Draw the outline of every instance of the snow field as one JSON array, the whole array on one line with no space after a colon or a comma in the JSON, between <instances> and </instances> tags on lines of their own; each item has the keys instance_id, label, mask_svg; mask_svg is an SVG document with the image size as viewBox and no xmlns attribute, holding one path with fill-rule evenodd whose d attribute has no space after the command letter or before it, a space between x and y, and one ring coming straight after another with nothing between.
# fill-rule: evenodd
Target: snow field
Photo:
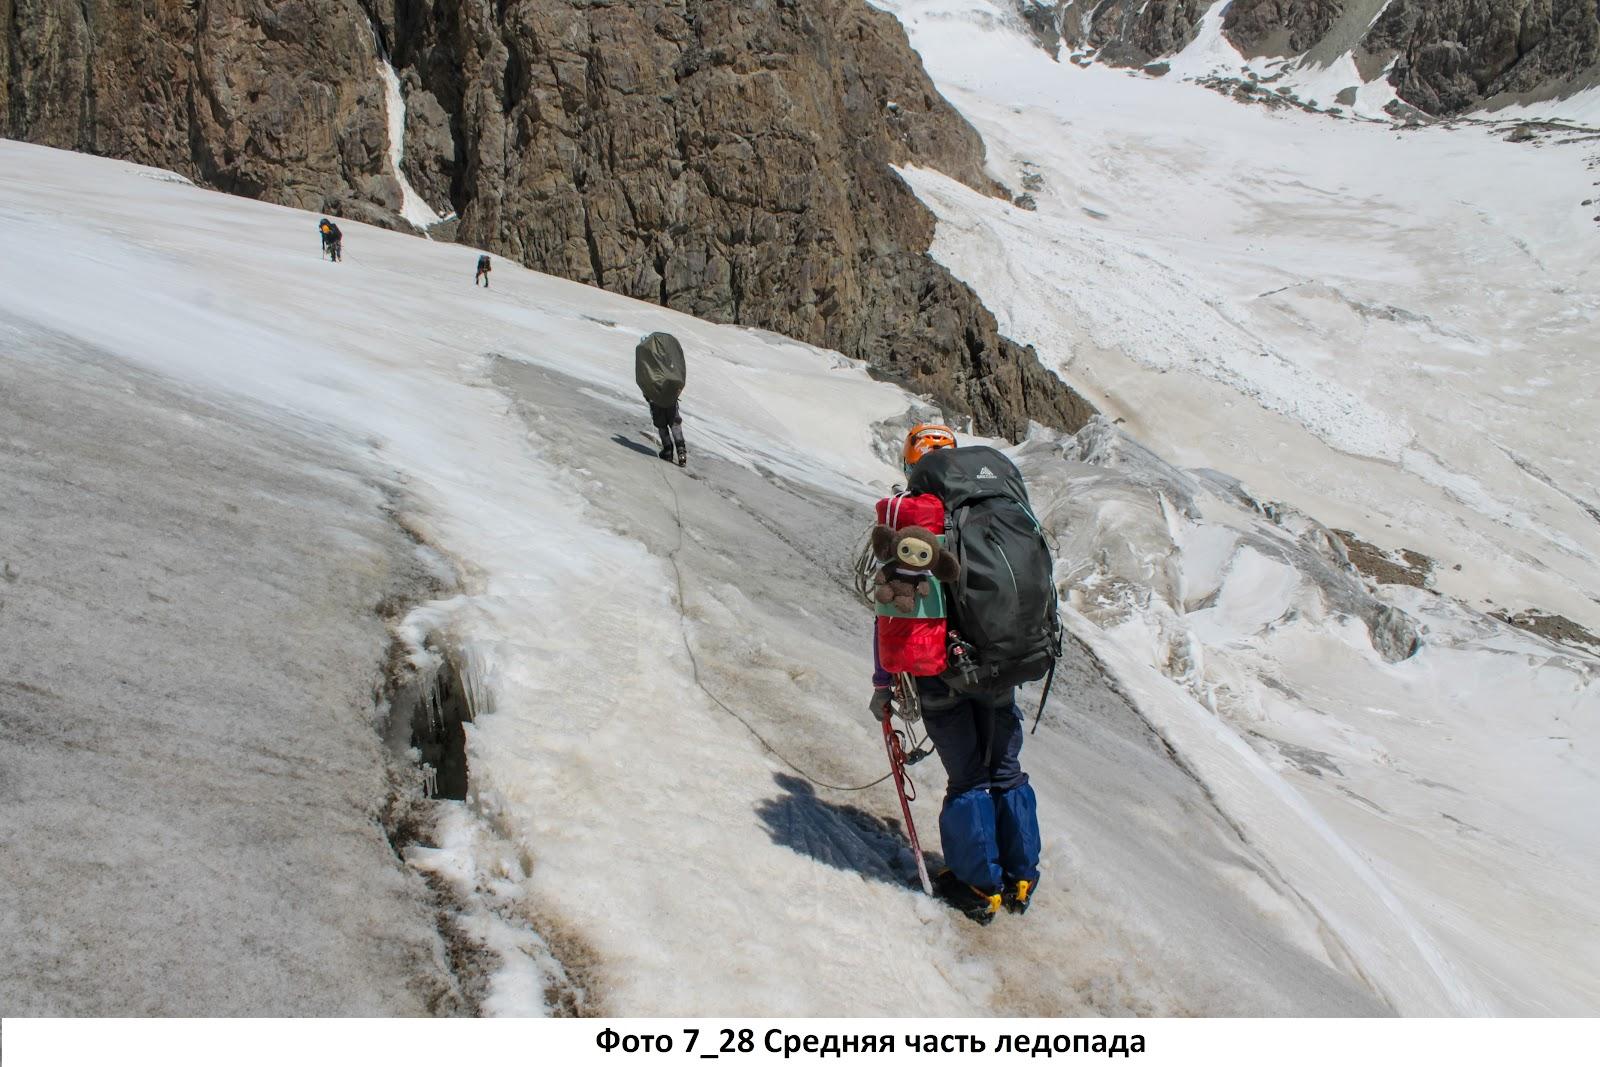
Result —
<instances>
[{"instance_id":1,"label":"snow field","mask_svg":"<svg viewBox=\"0 0 1600 1067\"><path fill-rule=\"evenodd\" d=\"M1600 529L1595 525L1593 339L1600 326L1600 291L1588 161L1593 144L1508 144L1483 129L1405 129L1239 105L1197 85L1053 61L1023 36L999 5L978 0L899 0L881 5L899 14L936 83L986 139L991 173L1013 188L1037 174L1036 213L979 196L940 176L909 168L904 175L940 219L933 254L978 291L1010 337L1030 343L1109 414L1180 465L1216 467L1243 479L1260 499L1283 500L1384 547L1412 547L1437 558L1436 587L1480 606L1539 607L1600 628Z\"/></svg>"},{"instance_id":2,"label":"snow field","mask_svg":"<svg viewBox=\"0 0 1600 1067\"><path fill-rule=\"evenodd\" d=\"M1386 664L1347 599L1237 536L1249 523L1215 506L1174 524L1172 507L1099 478L1078 485L1099 507L1079 506L1068 550L1084 611L1145 669L1172 680L1285 778L1313 807L1305 826L1339 852L1312 880L1290 873L1401 1011L1587 1014L1598 1004L1595 907L1582 890L1600 871L1594 835L1571 815L1594 807L1595 661L1505 628L1473 611L1534 606L1600 625L1593 350L1600 319L1590 142L1507 144L1495 128L1401 130L1238 104L1177 77L1244 71L1218 32L1221 6L1165 79L1050 61L991 2L892 2L939 87L985 137L991 172L1012 187L1035 185L1036 213L978 196L940 175L909 168L903 174L940 219L933 254L978 291L1010 337L1032 344L1125 429L1180 467L1228 471L1256 501L1275 501L1389 549L1408 547L1433 558L1431 586L1468 606L1391 586L1384 596L1421 625L1423 649L1413 661ZM1218 791L1245 766L1194 721L1176 744ZM1255 834L1272 835L1269 798L1240 794L1223 805ZM1288 70L1283 82L1329 106L1339 59L1323 71ZM1581 118L1581 97L1518 114ZM1341 901L1317 894L1347 875L1369 887ZM1299 870L1285 822L1283 871ZM1152 682L1135 702L1164 708ZM1364 87L1356 111L1387 102ZM1357 942L1386 927L1385 946Z\"/></svg>"},{"instance_id":3,"label":"snow field","mask_svg":"<svg viewBox=\"0 0 1600 1067\"><path fill-rule=\"evenodd\" d=\"M1599 740L1600 666L1594 658L1549 644L1426 591L1388 585L1377 600L1343 570L1325 529L1290 511L1271 522L1239 503L1235 482L1172 468L1101 420L1059 446L1041 438L1022 450L1041 519L1059 537L1064 585L1081 635L1284 878L1307 897L1338 941L1403 1014L1582 1014L1600 999L1594 929L1600 914L1584 888L1600 875L1600 856L1588 823L1597 785L1590 756ZM1415 655L1384 654L1380 626L1396 608L1408 615L1423 637Z\"/></svg>"},{"instance_id":4,"label":"snow field","mask_svg":"<svg viewBox=\"0 0 1600 1067\"><path fill-rule=\"evenodd\" d=\"M0 826L0 1012L9 1017L353 1016L455 1014L463 1007L421 885L398 867L378 816L391 772L374 719L374 679L390 638L374 605L426 594L437 571L383 510L393 485L367 462L363 442L206 400L191 387L142 370L112 353L14 317L9 301L0 311L0 795L7 816Z\"/></svg>"},{"instance_id":5,"label":"snow field","mask_svg":"<svg viewBox=\"0 0 1600 1067\"><path fill-rule=\"evenodd\" d=\"M542 1014L570 995L588 1009L621 1014L1374 1013L1386 1010L1342 950L1318 935L1319 918L1231 829L1084 652L1066 670L1077 679L1031 746L1055 891L1022 922L979 931L912 891L891 790L838 794L809 787L784 760L828 782L862 784L883 773L879 738L865 712L868 615L849 598L847 572L871 497L891 479L874 428L907 416L908 398L844 359L756 331L719 327L513 268L499 271L492 294L469 286L476 251L348 225L345 264L316 259L312 215L201 192L158 171L0 143L0 229L14 254L0 264L0 312L96 345L202 393L326 441L392 473L408 521L465 576L462 594L418 608L403 629L421 663L429 640L458 659L480 715L468 730L474 792L466 805L444 805L434 846L413 848L411 861L471 896L457 922L502 957L483 1004L488 1012ZM657 461L630 375L633 340L654 328L676 332L690 353L688 473ZM934 848L939 772L919 767L923 841Z\"/></svg>"},{"instance_id":6,"label":"snow field","mask_svg":"<svg viewBox=\"0 0 1600 1067\"><path fill-rule=\"evenodd\" d=\"M865 447L870 425L904 408L897 392L834 357L796 366L794 345L709 327L588 289L507 270L491 302L470 290L439 300L439 263L455 252L466 282L475 255L468 249L432 255L425 244L357 226L347 228L349 273L323 276L339 266L306 260L302 213L196 192L140 168L107 163L121 178L80 177L87 160L7 143L7 186L19 192L5 207L8 241L20 253L6 265L9 311L99 342L146 365L283 411L365 434L384 463L393 464L418 506L415 523L463 564L474 584L435 624L456 647L470 650L493 708L538 710L533 724L496 717L498 750L517 755L570 753L593 802L585 813L576 804L550 826L549 852L559 856L560 827L594 841L609 827L625 837L605 851L622 853L646 827L695 825L692 812L650 822L651 805L681 794L668 783L642 797L620 784L626 769L612 756L590 763L627 724L622 708L674 709L690 699L671 656L679 634L665 566L634 541L591 526L567 475L540 461L537 440L487 381L487 349L566 363L595 385L631 388L632 341L652 328L673 329L696 353L696 459L717 454L719 440L759 435L795 469L837 482L879 471ZM627 733L673 751L681 774L717 759L671 721L628 724ZM804 420L795 383L834 375L854 379L853 410L834 400L823 417ZM582 876L603 879L605 895L655 892L626 864L610 877L587 861ZM690 941L651 947L636 929L622 940L669 971L680 968ZM859 442L841 472L828 469L828 444ZM601 803L606 797L628 797L644 826ZM251 249L200 272L189 265L227 249ZM525 767L507 778L508 803L516 803ZM724 397L733 417L718 419L712 399ZM584 900L577 880L562 904ZM484 758L485 780L495 782L494 761ZM784 437L787 424L804 430L804 439ZM664 837L644 855L661 859ZM726 375L713 369L731 348ZM571 700L587 686L597 700ZM705 992L682 984L685 998Z\"/></svg>"},{"instance_id":7,"label":"snow field","mask_svg":"<svg viewBox=\"0 0 1600 1067\"><path fill-rule=\"evenodd\" d=\"M1349 51L1330 57L1313 53L1300 58L1262 57L1247 60L1223 35L1223 21L1232 0L1221 0L1207 9L1191 43L1170 60L1169 78L1198 78L1212 75L1239 78L1255 75L1270 89L1287 88L1300 99L1324 108L1339 107L1349 114L1383 123L1390 120L1383 108L1398 98L1386 79L1387 69L1369 82L1362 77ZM1358 7L1345 12L1347 39L1354 44L1381 15L1388 0L1366 0L1364 6L1372 11L1364 25L1347 25L1351 16L1360 16ZM1337 94L1352 88L1357 90L1355 104L1337 104Z\"/></svg>"}]
</instances>

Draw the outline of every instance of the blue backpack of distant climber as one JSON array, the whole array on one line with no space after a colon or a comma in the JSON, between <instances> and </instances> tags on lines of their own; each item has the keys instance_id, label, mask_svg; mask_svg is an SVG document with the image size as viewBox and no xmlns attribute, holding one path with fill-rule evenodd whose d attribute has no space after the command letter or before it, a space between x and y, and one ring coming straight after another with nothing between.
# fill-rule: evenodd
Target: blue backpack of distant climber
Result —
<instances>
[{"instance_id":1,"label":"blue backpack of distant climber","mask_svg":"<svg viewBox=\"0 0 1600 1067\"><path fill-rule=\"evenodd\" d=\"M961 569L952 595L947 598L950 627L950 666L942 677L952 688L963 691L998 691L1049 675L1061 650L1061 632L1050 548L1034 515L1021 474L1006 456L987 445L931 450L910 470L907 492L936 494L944 503L946 512L946 547L954 553Z\"/></svg>"}]
</instances>

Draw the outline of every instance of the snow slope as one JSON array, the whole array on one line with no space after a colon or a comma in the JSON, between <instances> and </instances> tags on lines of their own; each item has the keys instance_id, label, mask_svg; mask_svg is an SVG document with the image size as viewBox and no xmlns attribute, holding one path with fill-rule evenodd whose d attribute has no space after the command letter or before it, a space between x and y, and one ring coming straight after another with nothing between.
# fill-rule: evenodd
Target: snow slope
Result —
<instances>
[{"instance_id":1,"label":"snow slope","mask_svg":"<svg viewBox=\"0 0 1600 1067\"><path fill-rule=\"evenodd\" d=\"M991 171L1014 189L1035 174L1037 213L981 197L938 175L911 170L906 177L941 220L933 253L980 293L1011 337L1029 344L1144 441L1185 466L1212 466L1244 479L1260 499L1283 500L1385 548L1411 547L1436 558L1435 587L1479 605L1556 611L1600 631L1600 485L1592 472L1597 436L1594 340L1600 333L1600 229L1591 222L1597 142L1508 144L1484 129L1405 129L1239 105L1196 85L1052 61L1007 20L1007 5L976 0L901 0L881 4L900 15L938 86L986 138Z\"/></svg>"},{"instance_id":2,"label":"snow slope","mask_svg":"<svg viewBox=\"0 0 1600 1067\"><path fill-rule=\"evenodd\" d=\"M1206 10L1190 44L1170 60L1168 74L1175 78L1223 77L1256 79L1275 91L1282 89L1313 106L1338 107L1352 115L1383 122L1389 118L1384 108L1399 98L1387 79L1388 67L1369 81L1360 74L1350 50L1333 52L1341 45L1353 46L1381 16L1389 0L1369 0L1346 9L1340 16L1342 25L1331 28L1323 44L1301 57L1244 57L1223 34L1223 21L1232 0L1220 0ZM1335 102L1340 93L1354 90L1355 101L1341 105Z\"/></svg>"},{"instance_id":3,"label":"snow slope","mask_svg":"<svg viewBox=\"0 0 1600 1067\"><path fill-rule=\"evenodd\" d=\"M1164 76L1176 79L1241 79L1300 103L1339 115L1388 124L1393 118L1388 108L1423 119L1425 115L1402 100L1388 80L1395 61L1364 76L1356 61L1356 47L1387 10L1392 0L1365 0L1344 6L1317 45L1299 56L1244 56L1225 36L1222 25L1233 0L1215 0L1204 12L1191 40L1178 54L1156 61L1166 65ZM1527 102L1512 93L1498 97L1468 120L1522 120L1600 125L1600 88L1593 87ZM959 17L977 13L985 20L1001 17L994 4L981 0L975 4L940 5L933 10L942 15L965 8ZM916 18L928 5L884 3L879 6L904 8ZM1079 53L1068 58L1087 65L1097 58L1094 53Z\"/></svg>"},{"instance_id":4,"label":"snow slope","mask_svg":"<svg viewBox=\"0 0 1600 1067\"><path fill-rule=\"evenodd\" d=\"M1029 444L1036 498L1072 569L1065 583L1084 638L1116 672L1141 708L1328 922L1383 988L1411 991L1437 980L1453 1013L1584 1014L1600 1000L1600 911L1586 888L1600 876L1600 856L1587 812L1594 806L1600 662L1505 626L1445 597L1396 585L1375 593L1349 570L1337 542L1321 524L1286 507L1255 515L1237 482L1209 471L1179 471L1101 419L1067 442ZM1416 952L1386 958L1394 944L1410 944ZM1413 1000L1402 1011L1429 1010Z\"/></svg>"},{"instance_id":5,"label":"snow slope","mask_svg":"<svg viewBox=\"0 0 1600 1067\"><path fill-rule=\"evenodd\" d=\"M974 194L939 174L911 169L904 175L940 219L933 254L978 291L1011 337L1031 344L1155 455L1103 425L1065 446L1064 456L1092 464L1060 502L1072 598L1103 634L1085 634L1096 650L1149 671L1137 698L1156 721L1163 706L1196 731L1175 742L1241 821L1263 833L1263 795L1224 789L1242 743L1296 791L1304 829L1327 838L1373 892L1357 925L1372 932L1382 911L1426 962L1455 1012L1592 1013L1600 1002L1600 913L1583 888L1600 877L1600 846L1585 814L1595 806L1596 660L1508 629L1473 609L1539 607L1600 627L1600 540L1594 357L1600 322L1592 169L1600 147L1593 139L1511 144L1483 128L1409 130L1241 105L1175 78L1209 72L1231 55L1212 18L1166 79L1053 62L1022 35L1005 4L973 0L891 0L939 87L986 138L991 172L1037 198L1036 213ZM1423 635L1419 655L1394 663L1383 654L1385 616L1339 577L1343 553L1322 524L1434 558L1430 593L1388 586L1382 600ZM1296 885L1331 887L1332 864ZM1340 904L1318 905L1335 924Z\"/></svg>"},{"instance_id":6,"label":"snow slope","mask_svg":"<svg viewBox=\"0 0 1600 1067\"><path fill-rule=\"evenodd\" d=\"M1534 605L1596 623L1593 338L1597 296L1580 145L1510 145L1472 131L1410 131L1244 108L1190 84L1056 65L1014 32L1002 5L911 0L894 4L943 89L984 134L999 178L1036 186L1037 213L986 199L930 171L905 175L940 217L935 254L972 282L1016 339L1034 343L1113 417L1063 441L1044 433L1017 452L1059 551L1074 640L1053 708L1027 749L1046 829L1046 890L1026 920L975 930L913 893L892 791L833 792L805 780L860 786L882 775L880 741L864 712L867 616L850 598L847 567L913 401L841 357L762 332L718 326L508 267L488 292L468 286L477 251L347 225L345 264L321 263L304 213L203 193L159 171L0 144L0 319L87 345L382 470L403 495L407 522L468 576L463 594L417 608L402 627L419 665L455 661L480 713L469 729L470 800L442 805L433 842L407 857L456 889L463 927L499 960L480 1001L490 1014L583 1010L626 1014L1473 1013L1590 1014L1600 1005L1595 810L1596 661L1499 624L1478 609ZM631 376L632 342L653 328L678 333L691 353L687 473L658 462ZM1434 592L1363 584L1323 524L1435 557ZM923 763L916 813L932 846L940 772Z\"/></svg>"},{"instance_id":7,"label":"snow slope","mask_svg":"<svg viewBox=\"0 0 1600 1067\"><path fill-rule=\"evenodd\" d=\"M375 814L393 770L374 725L373 678L389 638L373 604L426 592L437 569L382 509L389 486L363 459L360 441L334 444L294 423L216 404L122 359L0 312L0 806L0 944L0 1016L451 1015L465 1010L423 886L403 877Z\"/></svg>"},{"instance_id":8,"label":"snow slope","mask_svg":"<svg viewBox=\"0 0 1600 1067\"><path fill-rule=\"evenodd\" d=\"M218 403L274 421L388 473L409 523L466 576L462 594L418 607L404 624L419 663L442 651L459 665L479 713L468 734L473 789L467 803L444 803L433 843L409 858L467 895L459 923L501 961L482 996L485 1011L534 1014L563 1008L624 1014L1349 1014L1462 1009L1446 973L1404 942L1367 960L1363 923L1377 897L1331 845L1284 855L1281 793L1257 830L1227 810L1088 645L1075 641L1048 720L1028 746L1046 833L1046 887L1028 918L979 930L913 891L892 790L834 793L805 779L859 786L882 775L881 741L865 712L868 616L852 601L846 572L872 497L894 474L881 457L909 413L909 398L840 357L757 331L717 327L581 286L506 267L488 292L469 285L476 252L348 224L344 264L319 260L310 215L200 191L159 171L0 142L0 319L90 344ZM675 331L692 355L686 413L692 468L684 473L656 461L630 375L633 340L652 328ZM932 846L940 772L921 764L916 813ZM1339 888L1336 915L1295 881L1325 876ZM188 474L202 485L218 475L197 464Z\"/></svg>"}]
</instances>

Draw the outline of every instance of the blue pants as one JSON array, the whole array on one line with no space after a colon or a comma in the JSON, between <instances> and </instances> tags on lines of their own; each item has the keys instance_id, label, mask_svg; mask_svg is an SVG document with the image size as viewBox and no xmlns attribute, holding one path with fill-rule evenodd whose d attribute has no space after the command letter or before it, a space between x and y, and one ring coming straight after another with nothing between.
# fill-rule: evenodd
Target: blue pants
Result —
<instances>
[{"instance_id":1,"label":"blue pants","mask_svg":"<svg viewBox=\"0 0 1600 1067\"><path fill-rule=\"evenodd\" d=\"M940 831L946 861L958 879L986 893L999 893L1005 881L1025 879L1036 884L1041 843L1035 795L1018 759L1023 740L1023 718L1010 689L999 693L963 694L953 692L939 678L918 678L924 726L946 770L949 782L940 817Z\"/></svg>"}]
</instances>

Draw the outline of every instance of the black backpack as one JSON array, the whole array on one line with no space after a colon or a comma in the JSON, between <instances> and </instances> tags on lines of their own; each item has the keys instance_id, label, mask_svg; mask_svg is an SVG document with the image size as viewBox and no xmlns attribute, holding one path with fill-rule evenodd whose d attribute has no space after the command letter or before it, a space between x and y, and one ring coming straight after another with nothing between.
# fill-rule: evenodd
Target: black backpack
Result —
<instances>
[{"instance_id":1,"label":"black backpack","mask_svg":"<svg viewBox=\"0 0 1600 1067\"><path fill-rule=\"evenodd\" d=\"M1025 485L1015 465L1000 452L985 445L931 450L911 470L907 488L910 493L934 493L946 507L946 545L960 562L960 572L949 608L952 631L951 666L942 679L959 691L997 691L1050 675L1062 646L1051 552L1030 505Z\"/></svg>"}]
</instances>

